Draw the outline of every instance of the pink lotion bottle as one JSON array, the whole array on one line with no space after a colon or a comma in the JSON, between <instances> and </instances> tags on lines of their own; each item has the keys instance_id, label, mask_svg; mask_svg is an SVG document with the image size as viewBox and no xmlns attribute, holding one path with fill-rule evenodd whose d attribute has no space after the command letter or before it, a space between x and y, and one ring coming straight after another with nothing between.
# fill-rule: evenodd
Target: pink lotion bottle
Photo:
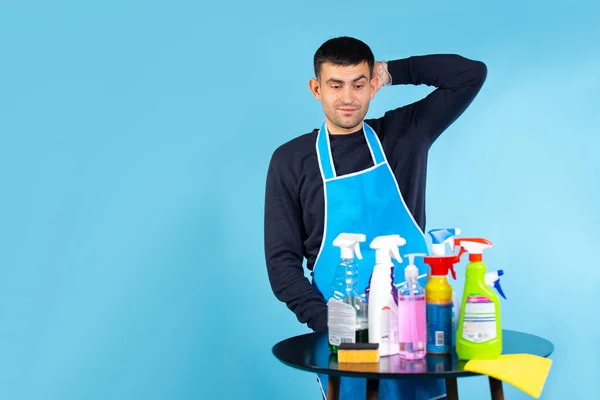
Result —
<instances>
[{"instance_id":1,"label":"pink lotion bottle","mask_svg":"<svg viewBox=\"0 0 600 400\"><path fill-rule=\"evenodd\" d=\"M426 328L426 301L424 288L419 283L418 269L414 263L415 256L426 256L426 254L408 254L409 264L405 270L405 277L406 281L400 286L398 294L398 312L400 357L410 360L423 359L426 354L426 343L427 339Z\"/></svg>"}]
</instances>

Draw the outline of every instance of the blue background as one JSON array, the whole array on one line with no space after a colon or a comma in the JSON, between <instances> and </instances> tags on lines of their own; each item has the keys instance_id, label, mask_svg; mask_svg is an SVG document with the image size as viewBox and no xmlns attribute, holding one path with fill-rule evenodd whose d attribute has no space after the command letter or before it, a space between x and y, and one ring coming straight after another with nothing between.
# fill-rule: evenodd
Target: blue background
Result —
<instances>
[{"instance_id":1,"label":"blue background","mask_svg":"<svg viewBox=\"0 0 600 400\"><path fill-rule=\"evenodd\" d=\"M487 62L489 79L471 107L433 146L429 164L427 228L458 226L465 235L486 237L496 245L485 256L490 269L505 269L502 326L545 336L556 344L554 362L542 399L591 398L597 385L600 330L596 321L600 276L597 260L600 192L598 163L592 159L599 146L600 32L593 3L503 1L502 6L473 1L285 2L109 1L3 1L0 5L0 384L1 399L320 399L314 376L285 367L269 353L272 345L285 337L307 331L271 292L263 259L262 225L266 169L271 153L280 144L322 124L321 106L308 92L313 53L324 40L337 35L355 35L370 44L378 60L430 53L457 53ZM384 87L372 102L369 118L421 98L433 89L426 87ZM461 400L488 396L485 378L460 380ZM530 398L506 384L507 399ZM464 261L458 268L457 290L464 284Z\"/></svg>"}]
</instances>

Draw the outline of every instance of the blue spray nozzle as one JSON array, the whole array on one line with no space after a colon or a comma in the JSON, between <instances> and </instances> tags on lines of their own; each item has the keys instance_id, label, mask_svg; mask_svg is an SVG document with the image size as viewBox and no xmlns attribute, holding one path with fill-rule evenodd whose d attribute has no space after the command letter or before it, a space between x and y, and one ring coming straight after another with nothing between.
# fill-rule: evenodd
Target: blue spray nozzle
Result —
<instances>
[{"instance_id":1,"label":"blue spray nozzle","mask_svg":"<svg viewBox=\"0 0 600 400\"><path fill-rule=\"evenodd\" d=\"M506 297L503 292L501 287L500 284L499 280L494 283L494 287L500 294L505 300L506 298Z\"/></svg>"},{"instance_id":2,"label":"blue spray nozzle","mask_svg":"<svg viewBox=\"0 0 600 400\"><path fill-rule=\"evenodd\" d=\"M454 241L451 239L455 236L461 234L460 229L456 228L448 228L444 229L433 229L428 232L432 239L432 256L445 256L445 243L449 243L452 251L454 251Z\"/></svg>"},{"instance_id":3,"label":"blue spray nozzle","mask_svg":"<svg viewBox=\"0 0 600 400\"><path fill-rule=\"evenodd\" d=\"M460 234L460 229L456 228L449 229L433 229L428 232L430 235L434 244L442 244L446 242L450 238L459 234Z\"/></svg>"},{"instance_id":4,"label":"blue spray nozzle","mask_svg":"<svg viewBox=\"0 0 600 400\"><path fill-rule=\"evenodd\" d=\"M500 284L500 276L504 275L504 274L503 270L498 270L498 271L486 273L485 276L485 280L488 285L489 286L493 286L504 299L507 299L503 292L503 291Z\"/></svg>"}]
</instances>

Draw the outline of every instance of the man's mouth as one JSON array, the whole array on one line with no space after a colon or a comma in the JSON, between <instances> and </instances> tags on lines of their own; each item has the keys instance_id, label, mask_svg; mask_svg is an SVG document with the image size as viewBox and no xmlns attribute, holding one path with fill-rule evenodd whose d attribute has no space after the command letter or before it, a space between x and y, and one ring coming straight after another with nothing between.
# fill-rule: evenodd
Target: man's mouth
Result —
<instances>
[{"instance_id":1,"label":"man's mouth","mask_svg":"<svg viewBox=\"0 0 600 400\"><path fill-rule=\"evenodd\" d=\"M339 110L345 113L351 113L357 110L358 109L352 108L339 108Z\"/></svg>"}]
</instances>

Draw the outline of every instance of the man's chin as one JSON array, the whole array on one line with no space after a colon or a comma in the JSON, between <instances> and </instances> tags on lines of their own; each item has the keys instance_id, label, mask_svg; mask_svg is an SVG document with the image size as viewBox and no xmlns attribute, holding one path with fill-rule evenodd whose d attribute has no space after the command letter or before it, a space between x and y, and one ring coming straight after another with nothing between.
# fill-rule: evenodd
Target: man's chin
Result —
<instances>
[{"instance_id":1,"label":"man's chin","mask_svg":"<svg viewBox=\"0 0 600 400\"><path fill-rule=\"evenodd\" d=\"M349 130L355 129L358 130L361 126L362 124L362 120L360 121L349 123L344 123L338 126L344 129Z\"/></svg>"},{"instance_id":2,"label":"man's chin","mask_svg":"<svg viewBox=\"0 0 600 400\"><path fill-rule=\"evenodd\" d=\"M339 120L335 121L336 125L341 128L346 129L350 129L357 128L361 125L362 125L363 120L361 119L357 120L355 119L350 121L346 119L337 119Z\"/></svg>"}]
</instances>

